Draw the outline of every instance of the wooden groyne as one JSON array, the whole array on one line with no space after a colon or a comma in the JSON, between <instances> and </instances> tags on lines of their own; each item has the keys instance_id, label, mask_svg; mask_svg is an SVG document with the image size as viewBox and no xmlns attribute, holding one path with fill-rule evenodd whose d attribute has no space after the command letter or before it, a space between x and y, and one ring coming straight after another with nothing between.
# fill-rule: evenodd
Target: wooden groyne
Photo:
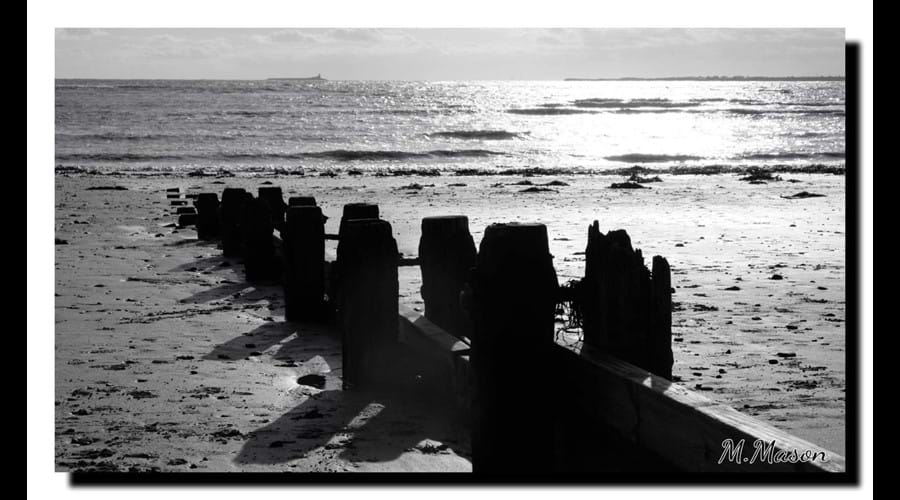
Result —
<instances>
[{"instance_id":1,"label":"wooden groyne","mask_svg":"<svg viewBox=\"0 0 900 500\"><path fill-rule=\"evenodd\" d=\"M602 232L596 220L587 227L585 274L581 279L560 285L550 253L547 227L542 224L491 223L477 248L464 215L423 218L418 258L400 258L390 221L381 219L377 204L351 203L343 207L338 234L325 234L325 215L312 196L293 197L285 204L280 188L266 187L255 197L243 189L225 188L220 201L217 193L201 193L193 199L196 213L178 213L180 226L196 224L199 239L220 241L224 255L243 257L247 281L278 280L284 285L286 321L331 321L338 325L342 334L343 384L344 390L390 389L399 376L400 352L411 353L444 385L445 393L471 428L473 473L485 476L516 479L568 473L572 467L594 470L599 455L622 454L632 470L714 472L845 472L843 457L771 426L672 382L672 290L670 266L665 257L653 256L649 270L625 230ZM421 270L424 313L399 304L398 266L417 265ZM558 344L556 332L561 321L582 328L583 341L573 345ZM333 259L324 248L328 239L339 242Z\"/></svg>"}]
</instances>

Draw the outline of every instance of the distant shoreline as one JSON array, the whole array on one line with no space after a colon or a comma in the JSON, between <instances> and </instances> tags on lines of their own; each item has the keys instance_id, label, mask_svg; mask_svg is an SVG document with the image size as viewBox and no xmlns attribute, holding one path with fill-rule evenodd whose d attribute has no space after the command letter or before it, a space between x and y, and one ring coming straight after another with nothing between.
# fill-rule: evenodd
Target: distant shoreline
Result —
<instances>
[{"instance_id":1,"label":"distant shoreline","mask_svg":"<svg viewBox=\"0 0 900 500\"><path fill-rule=\"evenodd\" d=\"M267 78L266 81L325 81L326 79L321 77L321 75L310 77L287 77Z\"/></svg>"},{"instance_id":2,"label":"distant shoreline","mask_svg":"<svg viewBox=\"0 0 900 500\"><path fill-rule=\"evenodd\" d=\"M78 77L76 78L54 78L55 82L66 81L349 81L382 81L386 82L407 81L536 81L547 82L560 81L555 79L527 80L491 80L487 79L465 80L342 80L329 80L325 78L310 77L306 78L268 78L264 79L252 78L231 79L213 78L90 78ZM671 77L649 78L628 77L614 78L566 78L562 81L845 81L845 77L841 76L797 77L792 76L776 77L729 77Z\"/></svg>"},{"instance_id":3,"label":"distant shoreline","mask_svg":"<svg viewBox=\"0 0 900 500\"><path fill-rule=\"evenodd\" d=\"M648 78L631 77L611 78L565 78L564 81L845 81L845 77L841 76L811 76L807 77L793 76L772 77L756 76L710 76L708 77L670 77Z\"/></svg>"}]
</instances>

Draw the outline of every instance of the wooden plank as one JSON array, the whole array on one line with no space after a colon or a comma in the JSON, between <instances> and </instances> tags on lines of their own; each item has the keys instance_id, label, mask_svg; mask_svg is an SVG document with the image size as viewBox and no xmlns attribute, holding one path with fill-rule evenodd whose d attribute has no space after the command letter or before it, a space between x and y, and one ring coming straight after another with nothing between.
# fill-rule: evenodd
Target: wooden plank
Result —
<instances>
[{"instance_id":1,"label":"wooden plank","mask_svg":"<svg viewBox=\"0 0 900 500\"><path fill-rule=\"evenodd\" d=\"M434 352L436 357L445 358L449 360L456 356L469 353L470 344L463 341L442 329L427 319L423 314L404 305L399 305L400 326L399 337L401 342L420 349L426 352Z\"/></svg>"},{"instance_id":2,"label":"wooden plank","mask_svg":"<svg viewBox=\"0 0 900 500\"><path fill-rule=\"evenodd\" d=\"M421 313L401 304L398 308L399 316L398 341L411 348L431 363L435 370L441 372L443 380L449 380L456 406L462 411L463 416L468 417L471 410L474 379L470 361L470 344L458 338L434 324Z\"/></svg>"},{"instance_id":3,"label":"wooden plank","mask_svg":"<svg viewBox=\"0 0 900 500\"><path fill-rule=\"evenodd\" d=\"M710 472L845 472L845 460L842 456L782 431L688 389L626 362L605 354L590 346L556 346L553 354L564 372L562 380L579 382L579 405L591 415L617 431L636 445L689 471ZM765 445L775 442L771 452L783 454L795 452L817 457L815 461L790 463L764 459L764 455L754 455L757 441L765 451ZM743 441L743 453L738 464L723 455L727 438L737 446Z\"/></svg>"}]
</instances>

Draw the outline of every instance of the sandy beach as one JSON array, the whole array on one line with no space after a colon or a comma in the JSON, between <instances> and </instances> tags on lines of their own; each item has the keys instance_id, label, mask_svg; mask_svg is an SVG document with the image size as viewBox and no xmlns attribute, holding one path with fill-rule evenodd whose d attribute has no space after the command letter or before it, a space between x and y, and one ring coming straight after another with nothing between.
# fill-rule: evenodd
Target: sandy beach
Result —
<instances>
[{"instance_id":1,"label":"sandy beach","mask_svg":"<svg viewBox=\"0 0 900 500\"><path fill-rule=\"evenodd\" d=\"M426 398L340 392L340 337L330 327L284 323L282 288L277 284L253 286L244 281L239 260L223 258L215 243L197 241L194 228L178 229L165 189L179 186L182 193L221 192L226 187L243 187L254 193L265 183L281 186L285 195L314 195L328 219L325 232L336 233L343 204L363 201L381 204L381 218L390 222L401 253L416 256L423 216L467 214L476 245L490 222L524 221L546 223L560 283L583 276L587 226L598 219L601 231L625 228L648 262L653 255L664 255L672 267L674 376L683 385L834 452L845 454L845 177L831 174L780 174L781 180L752 185L736 175L664 175L645 189L609 189L625 177L615 175L505 176L377 176L373 175L216 177L108 175L56 175L55 376L57 470L174 471L471 471L469 439L464 426ZM400 303L422 308L418 268L400 268ZM801 191L824 196L792 199Z\"/></svg>"}]
</instances>

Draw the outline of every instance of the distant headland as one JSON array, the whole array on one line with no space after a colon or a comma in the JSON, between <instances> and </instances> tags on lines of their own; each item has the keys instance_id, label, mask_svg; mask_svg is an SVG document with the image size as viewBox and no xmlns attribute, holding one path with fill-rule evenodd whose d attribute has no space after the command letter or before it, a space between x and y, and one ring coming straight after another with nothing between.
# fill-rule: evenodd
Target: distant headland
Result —
<instances>
[{"instance_id":1,"label":"distant headland","mask_svg":"<svg viewBox=\"0 0 900 500\"><path fill-rule=\"evenodd\" d=\"M289 81L323 81L327 80L320 75L322 74L318 74L313 77L291 77L273 78L269 78L266 80Z\"/></svg>"},{"instance_id":2,"label":"distant headland","mask_svg":"<svg viewBox=\"0 0 900 500\"><path fill-rule=\"evenodd\" d=\"M648 78L632 77L610 78L565 78L564 81L845 81L845 76L782 76L778 77L758 76L691 76L686 77L666 77Z\"/></svg>"}]
</instances>

